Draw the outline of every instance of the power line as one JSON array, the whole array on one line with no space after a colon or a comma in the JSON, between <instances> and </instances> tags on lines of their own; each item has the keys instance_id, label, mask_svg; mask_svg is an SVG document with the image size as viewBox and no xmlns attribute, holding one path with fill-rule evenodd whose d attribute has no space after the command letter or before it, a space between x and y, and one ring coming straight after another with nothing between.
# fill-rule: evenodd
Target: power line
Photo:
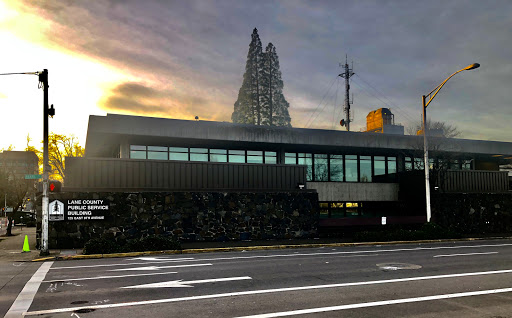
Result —
<instances>
[{"instance_id":1,"label":"power line","mask_svg":"<svg viewBox=\"0 0 512 318\"><path fill-rule=\"evenodd\" d=\"M405 110L400 107L394 102L392 101L388 98L381 92L378 90L372 85L365 80L358 74L355 75L366 85L372 89L378 94L379 94L384 98L394 105L393 107L399 109L405 117L414 122L414 121L411 116L408 115ZM391 108L391 105L390 105L374 95L375 97L385 104L390 108Z\"/></svg>"},{"instance_id":2,"label":"power line","mask_svg":"<svg viewBox=\"0 0 512 318\"><path fill-rule=\"evenodd\" d=\"M330 85L328 89L324 95L321 101L313 112L310 116L308 120L306 121L306 125L303 127L307 128L309 125L309 123L313 116L321 105L332 87L332 86L337 79L337 76L336 76Z\"/></svg>"}]
</instances>

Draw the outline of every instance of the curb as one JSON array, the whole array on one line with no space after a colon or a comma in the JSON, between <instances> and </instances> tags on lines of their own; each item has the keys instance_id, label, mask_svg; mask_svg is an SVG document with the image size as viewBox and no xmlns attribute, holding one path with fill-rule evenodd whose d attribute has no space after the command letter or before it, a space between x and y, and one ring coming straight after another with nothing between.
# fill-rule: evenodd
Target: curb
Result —
<instances>
[{"instance_id":1,"label":"curb","mask_svg":"<svg viewBox=\"0 0 512 318\"><path fill-rule=\"evenodd\" d=\"M151 251L122 253L102 254L80 255L53 256L35 259L31 262L37 262L53 260L55 261L64 260L94 259L109 258L134 257L148 255L171 254L188 254L201 253L222 252L245 251L263 250L286 249L308 248L331 247L343 247L364 246L387 245L432 243L454 242L487 240L512 239L512 237L491 237L489 238L475 238L453 239L420 240L414 241L399 241L377 242L338 243L329 243L286 245L253 246L241 247L207 248L176 250Z\"/></svg>"}]
</instances>

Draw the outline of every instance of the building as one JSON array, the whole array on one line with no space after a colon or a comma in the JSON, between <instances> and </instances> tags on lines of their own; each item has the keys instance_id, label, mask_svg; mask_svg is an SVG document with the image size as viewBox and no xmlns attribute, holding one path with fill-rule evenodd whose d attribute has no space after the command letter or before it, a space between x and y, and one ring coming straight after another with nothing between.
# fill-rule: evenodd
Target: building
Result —
<instances>
[{"instance_id":1,"label":"building","mask_svg":"<svg viewBox=\"0 0 512 318\"><path fill-rule=\"evenodd\" d=\"M417 136L376 133L244 125L222 122L194 121L109 114L105 116L90 116L84 158L67 158L65 188L71 191L294 191L304 188L317 191L320 204L320 226L335 226L377 224L382 216L388 216L388 223L403 223L424 222L424 208L408 213L401 210L402 203L424 197L424 183L422 177L423 157L423 137ZM429 142L431 163L434 172L431 176L433 191L450 192L480 192L503 193L509 191L507 172L500 172L498 166L511 163L512 156L512 143L431 137ZM418 206L424 206L424 202L418 201Z\"/></svg>"},{"instance_id":2,"label":"building","mask_svg":"<svg viewBox=\"0 0 512 318\"><path fill-rule=\"evenodd\" d=\"M34 152L30 151L4 151L0 153L0 167L9 172L10 178L24 179L26 174L38 174L39 170L38 161L38 157Z\"/></svg>"}]
</instances>

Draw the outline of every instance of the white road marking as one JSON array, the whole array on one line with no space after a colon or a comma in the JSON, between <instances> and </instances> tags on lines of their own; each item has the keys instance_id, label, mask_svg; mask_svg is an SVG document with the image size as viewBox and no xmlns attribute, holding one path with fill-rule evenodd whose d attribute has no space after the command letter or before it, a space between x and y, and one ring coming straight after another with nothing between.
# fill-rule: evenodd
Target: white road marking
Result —
<instances>
[{"instance_id":1,"label":"white road marking","mask_svg":"<svg viewBox=\"0 0 512 318\"><path fill-rule=\"evenodd\" d=\"M229 281L244 280L253 279L247 275L243 277L233 277L223 278L209 279L189 281L176 280L174 281L162 282L147 284L122 287L120 288L164 288L173 287L171 288L180 287L193 287L192 284L208 283L213 282L220 282Z\"/></svg>"},{"instance_id":2,"label":"white road marking","mask_svg":"<svg viewBox=\"0 0 512 318\"><path fill-rule=\"evenodd\" d=\"M497 274L512 273L512 269L508 270L504 270L481 272L477 272L453 274L430 276L425 276L386 280L346 283L292 287L272 289L255 290L217 294L193 296L177 298L162 299L133 302L128 302L91 306L73 307L34 311L24 314L27 316L48 314L66 312L71 312L82 309L103 309L124 307L144 305L168 303L197 300L251 295L275 293L284 292L330 288L335 288L352 286L381 284L414 281L448 278L459 277Z\"/></svg>"},{"instance_id":3,"label":"white road marking","mask_svg":"<svg viewBox=\"0 0 512 318\"><path fill-rule=\"evenodd\" d=\"M134 258L127 259L129 260L135 260L152 261L168 261L171 259L167 258L166 258L148 257L138 257ZM173 261L181 261L188 260L192 260L195 258L181 258L179 259L173 259Z\"/></svg>"},{"instance_id":4,"label":"white road marking","mask_svg":"<svg viewBox=\"0 0 512 318\"><path fill-rule=\"evenodd\" d=\"M457 254L453 254L441 255L437 255L433 256L434 258L445 257L463 256L478 255L486 255L493 254L497 254L500 252L484 252L482 253L475 253Z\"/></svg>"},{"instance_id":5,"label":"white road marking","mask_svg":"<svg viewBox=\"0 0 512 318\"><path fill-rule=\"evenodd\" d=\"M50 267L52 266L53 262L44 262L26 284L4 317L5 318L20 317L28 310L41 283L44 279Z\"/></svg>"},{"instance_id":6,"label":"white road marking","mask_svg":"<svg viewBox=\"0 0 512 318\"><path fill-rule=\"evenodd\" d=\"M493 294L512 292L512 288L504 288L502 289L498 289L478 291L447 294L428 296L411 298L399 299L352 304L326 307L315 308L307 309L263 314L235 317L238 318L266 318L281 317L297 315L316 313L362 308L399 304L419 302L466 297Z\"/></svg>"},{"instance_id":7,"label":"white road marking","mask_svg":"<svg viewBox=\"0 0 512 318\"><path fill-rule=\"evenodd\" d=\"M110 271L145 271L158 270L166 268L178 268L189 267L210 266L214 264L208 263L205 264L189 264L181 265L161 266L148 266L144 267L126 268L117 269L109 270Z\"/></svg>"},{"instance_id":8,"label":"white road marking","mask_svg":"<svg viewBox=\"0 0 512 318\"><path fill-rule=\"evenodd\" d=\"M51 270L71 269L80 268L109 267L116 266L139 265L145 265L155 263L161 264L167 262L194 262L227 260L248 259L260 259L286 257L324 256L335 255L351 255L355 257L360 256L370 256L365 254L372 254L390 252L401 252L429 250L457 249L468 248L500 247L512 246L512 242L511 244L498 244L476 245L454 246L425 247L394 249L374 250L352 251L326 252L313 253L287 254L262 255L248 256L218 257L220 258L186 259L187 258L179 259L172 259L153 261L130 263L124 263L93 265L63 267L51 268Z\"/></svg>"},{"instance_id":9,"label":"white road marking","mask_svg":"<svg viewBox=\"0 0 512 318\"><path fill-rule=\"evenodd\" d=\"M86 268L107 267L117 266L138 265L144 265L154 263L161 263L159 262L139 262L137 263L126 263L122 264L122 263L109 264L87 265L72 266L62 267L56 267L50 269L52 270L71 269L82 268ZM193 258L181 258L179 259L161 259L164 260L170 263L175 262L188 261L192 261L195 259Z\"/></svg>"},{"instance_id":10,"label":"white road marking","mask_svg":"<svg viewBox=\"0 0 512 318\"><path fill-rule=\"evenodd\" d=\"M102 279L120 278L129 277L149 276L154 275L160 275L175 274L178 272L166 272L162 273L153 273L133 274L127 275L107 276L90 277L82 278L62 279L43 281L43 283L55 283L71 281L93 280Z\"/></svg>"}]
</instances>

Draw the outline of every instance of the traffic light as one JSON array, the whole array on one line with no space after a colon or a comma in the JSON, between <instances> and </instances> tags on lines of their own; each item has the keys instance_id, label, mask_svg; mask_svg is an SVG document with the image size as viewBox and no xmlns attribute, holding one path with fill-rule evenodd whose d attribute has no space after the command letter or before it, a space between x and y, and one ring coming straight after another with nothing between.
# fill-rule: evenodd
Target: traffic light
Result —
<instances>
[{"instance_id":1,"label":"traffic light","mask_svg":"<svg viewBox=\"0 0 512 318\"><path fill-rule=\"evenodd\" d=\"M50 180L48 185L48 189L50 193L56 193L61 192L61 189L62 185L60 181L52 180Z\"/></svg>"}]
</instances>

